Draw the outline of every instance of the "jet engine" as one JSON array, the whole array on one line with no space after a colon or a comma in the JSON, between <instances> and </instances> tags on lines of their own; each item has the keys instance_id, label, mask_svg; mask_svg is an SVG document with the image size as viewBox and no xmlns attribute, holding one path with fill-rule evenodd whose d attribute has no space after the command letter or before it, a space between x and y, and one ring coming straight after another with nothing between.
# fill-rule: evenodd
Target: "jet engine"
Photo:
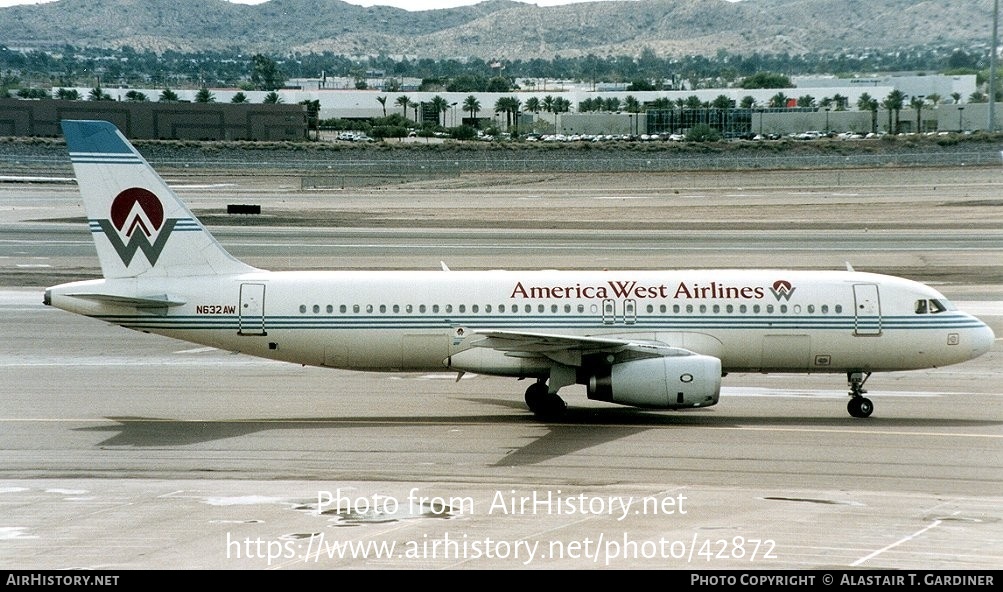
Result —
<instances>
[{"instance_id":1,"label":"jet engine","mask_svg":"<svg viewBox=\"0 0 1003 592\"><path fill-rule=\"evenodd\" d=\"M604 370L589 377L586 384L588 398L631 406L664 409L673 409L711 406L718 402L721 384L721 360L714 357L695 354L683 356L674 356L636 360L615 364Z\"/></svg>"}]
</instances>

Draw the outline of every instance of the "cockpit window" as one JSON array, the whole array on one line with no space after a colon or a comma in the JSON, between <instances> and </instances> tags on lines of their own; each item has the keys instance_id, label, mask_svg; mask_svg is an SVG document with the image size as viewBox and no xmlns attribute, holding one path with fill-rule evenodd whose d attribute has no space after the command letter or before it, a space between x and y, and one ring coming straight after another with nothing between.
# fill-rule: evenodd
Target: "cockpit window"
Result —
<instances>
[{"instance_id":1,"label":"cockpit window","mask_svg":"<svg viewBox=\"0 0 1003 592\"><path fill-rule=\"evenodd\" d=\"M915 314L935 314L951 310L951 306L947 301L936 299L922 299L915 302Z\"/></svg>"}]
</instances>

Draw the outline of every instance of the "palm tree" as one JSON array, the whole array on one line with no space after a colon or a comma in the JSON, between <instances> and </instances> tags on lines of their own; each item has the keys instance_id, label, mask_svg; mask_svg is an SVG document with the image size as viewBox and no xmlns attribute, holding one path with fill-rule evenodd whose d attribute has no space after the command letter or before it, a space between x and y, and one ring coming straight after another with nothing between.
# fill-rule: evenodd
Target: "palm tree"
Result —
<instances>
[{"instance_id":1,"label":"palm tree","mask_svg":"<svg viewBox=\"0 0 1003 592\"><path fill-rule=\"evenodd\" d=\"M412 101L405 95L401 95L396 99L395 104L397 106L402 107L404 117L407 118L407 109L413 105Z\"/></svg>"},{"instance_id":2,"label":"palm tree","mask_svg":"<svg viewBox=\"0 0 1003 592\"><path fill-rule=\"evenodd\" d=\"M196 103L211 103L215 102L215 98L213 94L207 88L203 86L196 95L195 100Z\"/></svg>"},{"instance_id":3,"label":"palm tree","mask_svg":"<svg viewBox=\"0 0 1003 592\"><path fill-rule=\"evenodd\" d=\"M430 103L436 111L437 117L437 125L440 125L439 121L440 113L443 114L448 110L449 104L447 100L440 96L436 95L431 99ZM444 116L443 119L444 122Z\"/></svg>"},{"instance_id":4,"label":"palm tree","mask_svg":"<svg viewBox=\"0 0 1003 592\"><path fill-rule=\"evenodd\" d=\"M882 106L889 110L889 132L895 134L899 133L899 115L905 101L905 94L901 91L897 89L891 91L887 97L882 102ZM892 118L894 112L894 125Z\"/></svg>"},{"instance_id":5,"label":"palm tree","mask_svg":"<svg viewBox=\"0 0 1003 592\"><path fill-rule=\"evenodd\" d=\"M674 104L672 100L666 97L660 97L653 100L650 104L652 109L672 109Z\"/></svg>"},{"instance_id":6,"label":"palm tree","mask_svg":"<svg viewBox=\"0 0 1003 592\"><path fill-rule=\"evenodd\" d=\"M512 96L513 97L502 97L497 100L495 106L495 111L500 113L503 112L506 114L506 128L511 128L513 124L513 120L518 112L522 102L516 97Z\"/></svg>"},{"instance_id":7,"label":"palm tree","mask_svg":"<svg viewBox=\"0 0 1003 592\"><path fill-rule=\"evenodd\" d=\"M554 97L548 95L544 97L541 103L541 107L543 111L549 112L553 112L554 102Z\"/></svg>"},{"instance_id":8,"label":"palm tree","mask_svg":"<svg viewBox=\"0 0 1003 592\"><path fill-rule=\"evenodd\" d=\"M550 95L546 95L540 102L540 109L545 112L554 112L554 97ZM555 133L556 131L556 118L557 120L556 113L554 117Z\"/></svg>"},{"instance_id":9,"label":"palm tree","mask_svg":"<svg viewBox=\"0 0 1003 592\"><path fill-rule=\"evenodd\" d=\"M481 107L479 100L473 95L469 95L464 101L463 106L463 110L469 113L471 118L472 119L476 120L476 114L480 111Z\"/></svg>"},{"instance_id":10,"label":"palm tree","mask_svg":"<svg viewBox=\"0 0 1003 592\"><path fill-rule=\"evenodd\" d=\"M238 92L232 97L231 102L233 104L245 104L249 102L247 96L242 92Z\"/></svg>"},{"instance_id":11,"label":"palm tree","mask_svg":"<svg viewBox=\"0 0 1003 592\"><path fill-rule=\"evenodd\" d=\"M71 89L59 88L56 93L56 98L64 100L79 100L79 92L75 89Z\"/></svg>"},{"instance_id":12,"label":"palm tree","mask_svg":"<svg viewBox=\"0 0 1003 592\"><path fill-rule=\"evenodd\" d=\"M263 104L278 104L282 103L282 99L276 91L272 91L265 96L263 100Z\"/></svg>"},{"instance_id":13,"label":"palm tree","mask_svg":"<svg viewBox=\"0 0 1003 592\"><path fill-rule=\"evenodd\" d=\"M381 104L384 118L387 117L386 104L387 98L389 97L385 96L378 96L377 95L376 100Z\"/></svg>"},{"instance_id":14,"label":"palm tree","mask_svg":"<svg viewBox=\"0 0 1003 592\"><path fill-rule=\"evenodd\" d=\"M871 111L872 119L871 133L877 133L877 112L879 105L878 101L870 96L868 93L862 93L858 99L857 104L858 109L862 111Z\"/></svg>"},{"instance_id":15,"label":"palm tree","mask_svg":"<svg viewBox=\"0 0 1003 592\"><path fill-rule=\"evenodd\" d=\"M133 90L129 90L125 96L127 101L132 102L144 102L148 101L148 97L143 93L139 91Z\"/></svg>"},{"instance_id":16,"label":"palm tree","mask_svg":"<svg viewBox=\"0 0 1003 592\"><path fill-rule=\"evenodd\" d=\"M769 99L769 107L774 108L786 108L788 99L784 93L779 92Z\"/></svg>"},{"instance_id":17,"label":"palm tree","mask_svg":"<svg viewBox=\"0 0 1003 592\"><path fill-rule=\"evenodd\" d=\"M557 114L570 111L571 103L568 99L562 97L558 97L554 99L553 107L553 111L555 115L555 129L556 131L557 119Z\"/></svg>"},{"instance_id":18,"label":"palm tree","mask_svg":"<svg viewBox=\"0 0 1003 592\"><path fill-rule=\"evenodd\" d=\"M722 94L717 96L712 102L711 105L714 108L723 110L731 108L731 99L727 96Z\"/></svg>"},{"instance_id":19,"label":"palm tree","mask_svg":"<svg viewBox=\"0 0 1003 592\"><path fill-rule=\"evenodd\" d=\"M537 97L532 97L526 101L525 106L526 110L535 114L539 113L541 109L540 105L540 101Z\"/></svg>"},{"instance_id":20,"label":"palm tree","mask_svg":"<svg viewBox=\"0 0 1003 592\"><path fill-rule=\"evenodd\" d=\"M502 97L497 99L493 109L496 113L505 113L507 121L507 128L511 126L510 101L510 97Z\"/></svg>"},{"instance_id":21,"label":"palm tree","mask_svg":"<svg viewBox=\"0 0 1003 592\"><path fill-rule=\"evenodd\" d=\"M920 133L923 131L922 126L922 110L925 103L925 99L914 96L910 100L910 105L916 112L916 133Z\"/></svg>"},{"instance_id":22,"label":"palm tree","mask_svg":"<svg viewBox=\"0 0 1003 592\"><path fill-rule=\"evenodd\" d=\"M88 96L88 100L93 101L108 101L112 100L111 96L100 88L100 86L96 86L89 92Z\"/></svg>"},{"instance_id":23,"label":"palm tree","mask_svg":"<svg viewBox=\"0 0 1003 592\"><path fill-rule=\"evenodd\" d=\"M167 103L176 102L180 99L177 94L169 88L165 88L161 93L159 97L159 102L165 102Z\"/></svg>"},{"instance_id":24,"label":"palm tree","mask_svg":"<svg viewBox=\"0 0 1003 592\"><path fill-rule=\"evenodd\" d=\"M629 113L639 113L641 110L641 104L635 96L629 95L624 98L625 110Z\"/></svg>"}]
</instances>

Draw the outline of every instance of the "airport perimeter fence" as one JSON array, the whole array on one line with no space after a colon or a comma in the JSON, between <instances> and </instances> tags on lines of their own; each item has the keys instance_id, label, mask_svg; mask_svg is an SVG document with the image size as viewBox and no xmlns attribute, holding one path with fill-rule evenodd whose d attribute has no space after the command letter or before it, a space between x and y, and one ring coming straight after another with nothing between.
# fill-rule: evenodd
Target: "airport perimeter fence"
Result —
<instances>
[{"instance_id":1,"label":"airport perimeter fence","mask_svg":"<svg viewBox=\"0 0 1003 592\"><path fill-rule=\"evenodd\" d=\"M480 154L475 158L429 158L415 157L404 160L338 160L335 166L338 174L384 175L391 173L416 175L483 172L500 173L508 172L605 173L759 170L798 170L855 168L992 166L1003 164L1003 153L994 150L982 152L913 153L844 155L814 155L738 156L734 155L666 156L603 156L575 157L550 154L529 157L514 153Z\"/></svg>"},{"instance_id":2,"label":"airport perimeter fence","mask_svg":"<svg viewBox=\"0 0 1003 592\"><path fill-rule=\"evenodd\" d=\"M496 173L631 173L648 172L839 169L846 168L996 166L1003 164L1003 153L995 147L980 151L962 151L876 152L832 155L814 154L745 154L733 152L691 155L602 151L584 154L579 151L549 151L537 152L518 150L479 151L445 156L438 152L348 151L330 153L292 150L242 151L238 154L228 154L226 149L209 156L193 151L191 156L158 149L143 150L147 159L159 170L250 175L301 175L312 179L341 178L416 179L483 172ZM73 175L68 157L51 153L20 153L0 148L0 175Z\"/></svg>"}]
</instances>

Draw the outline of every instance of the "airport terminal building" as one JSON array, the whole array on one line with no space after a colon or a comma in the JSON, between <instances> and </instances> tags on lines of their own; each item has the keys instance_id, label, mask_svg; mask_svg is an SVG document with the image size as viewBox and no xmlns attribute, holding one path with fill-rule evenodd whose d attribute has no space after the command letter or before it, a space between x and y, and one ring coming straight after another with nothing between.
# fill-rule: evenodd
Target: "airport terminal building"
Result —
<instances>
[{"instance_id":1,"label":"airport terminal building","mask_svg":"<svg viewBox=\"0 0 1003 592\"><path fill-rule=\"evenodd\" d=\"M59 121L65 119L98 119L113 122L128 138L141 139L214 140L303 140L307 133L307 112L304 106L296 104L238 104L171 102L143 102L119 100L106 101L36 100L0 99L0 136L32 136L53 137L61 135Z\"/></svg>"}]
</instances>

